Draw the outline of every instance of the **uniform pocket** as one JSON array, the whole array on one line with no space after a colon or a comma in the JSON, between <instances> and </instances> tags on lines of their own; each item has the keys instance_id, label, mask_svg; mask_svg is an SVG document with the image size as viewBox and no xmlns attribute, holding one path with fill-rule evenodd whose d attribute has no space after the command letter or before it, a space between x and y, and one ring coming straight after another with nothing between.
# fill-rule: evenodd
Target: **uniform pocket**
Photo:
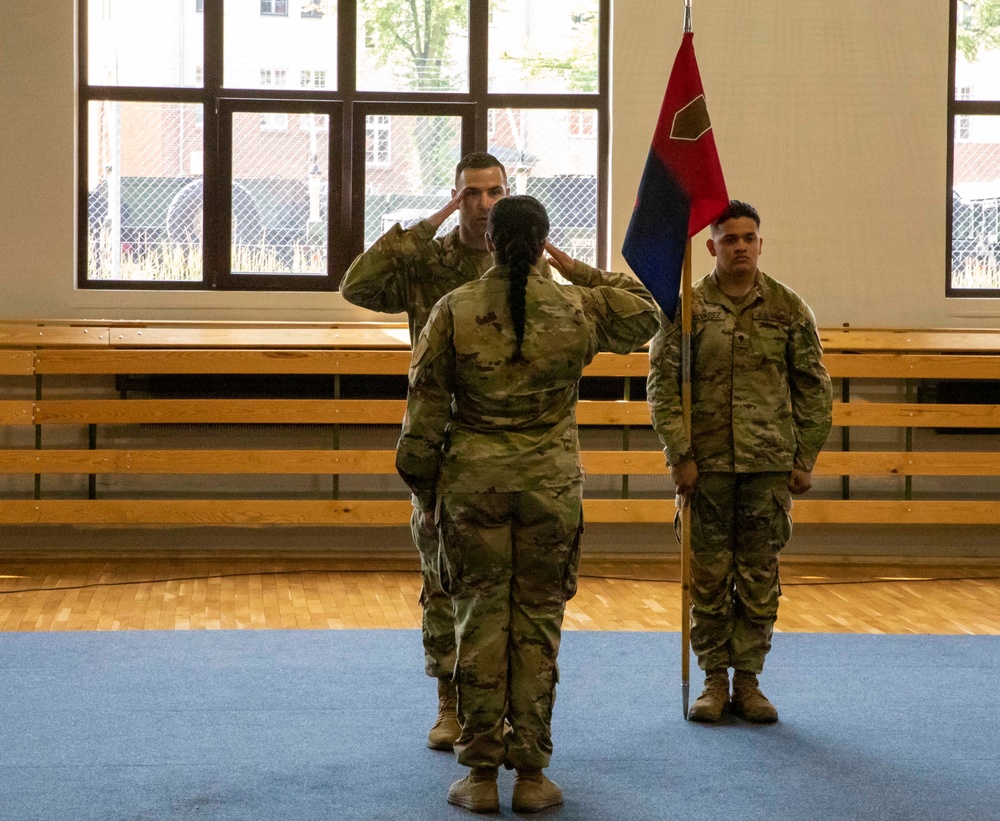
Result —
<instances>
[{"instance_id":1,"label":"uniform pocket","mask_svg":"<svg viewBox=\"0 0 1000 821\"><path fill-rule=\"evenodd\" d=\"M583 514L581 509L579 525L571 546L563 581L564 600L567 601L574 597L578 588L578 579L582 545L582 537L584 530Z\"/></svg>"},{"instance_id":2,"label":"uniform pocket","mask_svg":"<svg viewBox=\"0 0 1000 821\"><path fill-rule=\"evenodd\" d=\"M436 500L434 520L438 538L437 563L437 573L441 588L446 595L454 596L454 582L458 577L459 569L453 557L448 555L447 540L445 536L446 525L444 521L443 498L439 495Z\"/></svg>"},{"instance_id":3,"label":"uniform pocket","mask_svg":"<svg viewBox=\"0 0 1000 821\"><path fill-rule=\"evenodd\" d=\"M792 497L790 491L786 488L775 488L772 492L779 510L776 518L783 528L781 533L782 539L782 543L786 543L791 536L792 532L792 524L791 511L793 503Z\"/></svg>"}]
</instances>

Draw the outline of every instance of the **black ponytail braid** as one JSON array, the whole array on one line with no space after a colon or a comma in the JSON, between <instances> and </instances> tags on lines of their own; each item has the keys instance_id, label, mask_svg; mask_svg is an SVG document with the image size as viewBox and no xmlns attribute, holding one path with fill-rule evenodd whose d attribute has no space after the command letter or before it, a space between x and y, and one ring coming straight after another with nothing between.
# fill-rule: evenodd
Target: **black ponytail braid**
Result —
<instances>
[{"instance_id":1,"label":"black ponytail braid","mask_svg":"<svg viewBox=\"0 0 1000 821\"><path fill-rule=\"evenodd\" d=\"M526 320L526 291L529 272L542 253L549 229L549 220L544 208L534 197L516 195L499 200L491 209L488 219L487 230L494 247L497 262L509 267L509 282L508 301L516 342L511 362L526 362L522 352Z\"/></svg>"},{"instance_id":2,"label":"black ponytail braid","mask_svg":"<svg viewBox=\"0 0 1000 821\"><path fill-rule=\"evenodd\" d=\"M533 255L532 249L524 239L516 238L508 246L509 287L508 302L515 333L516 343L512 361L519 362L525 361L522 352L522 348L525 330L526 308L526 291L528 276L532 265L537 257Z\"/></svg>"}]
</instances>

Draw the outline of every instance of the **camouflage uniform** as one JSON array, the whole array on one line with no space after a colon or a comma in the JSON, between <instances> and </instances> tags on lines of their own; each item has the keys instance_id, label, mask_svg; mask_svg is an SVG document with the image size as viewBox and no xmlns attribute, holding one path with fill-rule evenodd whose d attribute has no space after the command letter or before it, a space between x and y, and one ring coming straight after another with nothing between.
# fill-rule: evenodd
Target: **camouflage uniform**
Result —
<instances>
[{"instance_id":1,"label":"camouflage uniform","mask_svg":"<svg viewBox=\"0 0 1000 821\"><path fill-rule=\"evenodd\" d=\"M458 288L437 304L413 353L407 411L397 452L397 468L425 510L435 509L442 536L442 579L455 599L458 642L459 717L464 731L455 746L460 763L472 767L543 768L552 754L550 723L557 673L556 662L565 601L575 593L579 551L582 478L575 415L580 373L599 351L629 352L641 346L658 326L647 290L628 275L604 273L577 261L568 287L553 282L547 262L539 260L528 277L524 353L528 363L510 363L515 341L508 306L508 275L505 266L494 266L480 281ZM505 717L514 732L502 735Z\"/></svg>"},{"instance_id":2,"label":"camouflage uniform","mask_svg":"<svg viewBox=\"0 0 1000 821\"><path fill-rule=\"evenodd\" d=\"M680 400L681 356L680 312L672 324L661 315L661 327L651 343L648 395L653 421L670 465L692 455L700 474L691 501L692 594L692 646L703 670L730 667L759 674L768 652L780 594L777 556L791 534L788 476L793 468L810 471L831 427L832 392L812 311L793 291L758 270L755 286L745 300L733 300L722 292L714 272L695 284L692 295L692 437L684 433Z\"/></svg>"},{"instance_id":3,"label":"camouflage uniform","mask_svg":"<svg viewBox=\"0 0 1000 821\"><path fill-rule=\"evenodd\" d=\"M411 341L417 339L434 305L441 297L461 285L479 278L492 264L492 256L488 251L469 248L460 242L458 228L437 239L435 226L424 219L409 229L395 225L352 263L340 285L340 291L348 302L374 311L407 314ZM411 532L421 558L422 580L421 602L423 610L422 632L427 675L438 678L452 675L455 665L455 632L453 606L450 598L441 588L437 573L438 536L435 529L424 523L419 507L415 505L411 519Z\"/></svg>"}]
</instances>

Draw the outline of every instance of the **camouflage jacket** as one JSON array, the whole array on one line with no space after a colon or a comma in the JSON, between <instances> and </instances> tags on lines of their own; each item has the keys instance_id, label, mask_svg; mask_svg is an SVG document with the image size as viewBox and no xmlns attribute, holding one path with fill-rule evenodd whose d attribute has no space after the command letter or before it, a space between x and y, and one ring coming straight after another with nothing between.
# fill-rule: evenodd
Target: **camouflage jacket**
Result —
<instances>
[{"instance_id":1,"label":"camouflage jacket","mask_svg":"<svg viewBox=\"0 0 1000 821\"><path fill-rule=\"evenodd\" d=\"M492 264L492 256L488 251L469 248L460 242L457 227L439 239L435 236L437 228L425 219L406 230L397 223L368 249L354 260L341 281L340 291L348 302L378 312L407 314L411 343L417 339L435 303L443 296L461 285L479 278Z\"/></svg>"},{"instance_id":2,"label":"camouflage jacket","mask_svg":"<svg viewBox=\"0 0 1000 821\"><path fill-rule=\"evenodd\" d=\"M599 351L626 353L639 349L657 328L656 310L647 290L630 275L601 272L579 261L569 277L572 286L554 283L547 261L539 260L528 277L523 351L528 363L509 362L516 342L508 308L508 269L495 265L479 280L454 290L437 304L414 349L409 376L407 410L397 450L396 467L415 495L415 503L425 510L433 506L437 494L452 492L507 492L548 487L564 487L582 480L575 413L582 370Z\"/></svg>"},{"instance_id":3,"label":"camouflage jacket","mask_svg":"<svg viewBox=\"0 0 1000 821\"><path fill-rule=\"evenodd\" d=\"M647 394L654 426L665 449L668 464L674 464L685 455L693 455L700 471L747 472L787 471L794 467L810 471L831 427L832 391L830 377L821 361L822 351L813 312L795 292L759 271L753 293L737 305L719 289L714 271L693 286L691 350L692 431L690 439L683 430L681 399L681 343L680 310L672 324L661 313L661 327L651 343Z\"/></svg>"}]
</instances>

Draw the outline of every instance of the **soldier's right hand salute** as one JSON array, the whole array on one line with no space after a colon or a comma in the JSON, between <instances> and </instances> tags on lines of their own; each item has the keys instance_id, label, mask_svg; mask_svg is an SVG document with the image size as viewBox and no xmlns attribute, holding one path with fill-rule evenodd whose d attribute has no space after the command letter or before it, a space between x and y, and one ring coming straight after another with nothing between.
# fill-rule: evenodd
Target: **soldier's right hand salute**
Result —
<instances>
[{"instance_id":1,"label":"soldier's right hand salute","mask_svg":"<svg viewBox=\"0 0 1000 821\"><path fill-rule=\"evenodd\" d=\"M443 223L453 214L458 211L461 204L466 194L467 188L463 188L453 193L453 196L449 203L437 212L427 217L427 221L434 225L436 228L440 228Z\"/></svg>"}]
</instances>

